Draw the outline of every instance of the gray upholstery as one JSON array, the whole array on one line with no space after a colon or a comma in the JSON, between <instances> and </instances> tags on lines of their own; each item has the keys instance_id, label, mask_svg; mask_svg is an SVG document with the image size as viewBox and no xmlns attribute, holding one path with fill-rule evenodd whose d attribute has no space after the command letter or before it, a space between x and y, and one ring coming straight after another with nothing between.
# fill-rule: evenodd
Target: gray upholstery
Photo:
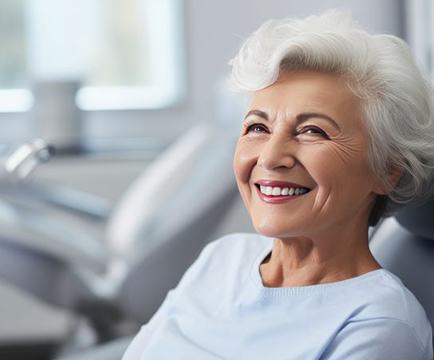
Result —
<instances>
[{"instance_id":1,"label":"gray upholstery","mask_svg":"<svg viewBox=\"0 0 434 360\"><path fill-rule=\"evenodd\" d=\"M423 205L417 208L411 207L405 208L397 214L396 218L401 225L409 231L418 236L423 238L430 239L434 240L434 197L427 202Z\"/></svg>"},{"instance_id":2,"label":"gray upholstery","mask_svg":"<svg viewBox=\"0 0 434 360\"><path fill-rule=\"evenodd\" d=\"M57 213L59 209L41 208L39 202L28 206L28 201L17 202L16 196L1 200L0 205L0 280L17 287L47 304L76 312L85 318L95 332L97 343L119 336L119 324L123 322L146 323L157 309L170 289L175 286L188 267L195 259L223 220L238 196L236 183L232 173L232 162L236 133L218 126L208 124L195 126L187 131L159 156L131 185L114 209L106 224L104 241L95 240L77 221L61 221ZM58 342L68 340L59 337Z\"/></svg>"},{"instance_id":3,"label":"gray upholstery","mask_svg":"<svg viewBox=\"0 0 434 360\"><path fill-rule=\"evenodd\" d=\"M187 131L146 168L127 190L114 209L106 224L104 242L92 237L81 222L69 217L64 221L63 215L59 220L59 209L42 208L38 202L34 204L29 201L16 202L16 196L0 202L0 272L0 279L7 281L52 305L75 309L82 308L83 303L108 302L139 322L146 322L155 311L169 289L175 285L206 243L211 240L210 236L224 218L227 211L237 198L236 184L232 172L232 161L236 133L211 124L194 126ZM32 271L22 271L27 268L32 264Z\"/></svg>"},{"instance_id":4,"label":"gray upholstery","mask_svg":"<svg viewBox=\"0 0 434 360\"><path fill-rule=\"evenodd\" d=\"M55 360L120 360L129 344L132 340L132 337L125 337L99 346L96 348L78 352L77 354L69 354L71 355L57 357Z\"/></svg>"},{"instance_id":5,"label":"gray upholstery","mask_svg":"<svg viewBox=\"0 0 434 360\"><path fill-rule=\"evenodd\" d=\"M406 208L394 217L388 218L382 222L372 236L370 243L371 250L378 262L385 268L397 275L402 281L413 293L421 303L425 310L431 323L434 324L434 288L431 283L434 275L434 197L424 205L416 208L412 207Z\"/></svg>"}]
</instances>

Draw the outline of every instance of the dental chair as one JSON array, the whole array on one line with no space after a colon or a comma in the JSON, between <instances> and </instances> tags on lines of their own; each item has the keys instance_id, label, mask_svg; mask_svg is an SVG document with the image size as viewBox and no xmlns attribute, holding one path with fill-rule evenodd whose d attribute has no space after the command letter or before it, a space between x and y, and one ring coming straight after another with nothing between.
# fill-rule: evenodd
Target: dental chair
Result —
<instances>
[{"instance_id":1,"label":"dental chair","mask_svg":"<svg viewBox=\"0 0 434 360\"><path fill-rule=\"evenodd\" d=\"M130 187L111 213L107 222L105 243L96 240L84 232L80 227L50 219L50 213L41 212L37 206L9 201L0 203L0 278L52 306L70 310L89 320L101 342L120 336L118 326L125 319L137 325L148 321L164 298L168 290L175 286L185 271L208 241L237 197L236 183L232 175L232 157L237 133L215 125L199 125L190 129L155 160ZM21 188L18 183L5 188L4 194L15 188L17 196Z\"/></svg>"},{"instance_id":2,"label":"dental chair","mask_svg":"<svg viewBox=\"0 0 434 360\"><path fill-rule=\"evenodd\" d=\"M383 220L374 233L370 242L370 248L377 261L385 268L397 275L402 281L413 293L425 309L428 318L431 324L434 325L434 288L431 283L434 278L434 197L433 197L422 206L416 207L407 207L400 211L396 216Z\"/></svg>"}]
</instances>

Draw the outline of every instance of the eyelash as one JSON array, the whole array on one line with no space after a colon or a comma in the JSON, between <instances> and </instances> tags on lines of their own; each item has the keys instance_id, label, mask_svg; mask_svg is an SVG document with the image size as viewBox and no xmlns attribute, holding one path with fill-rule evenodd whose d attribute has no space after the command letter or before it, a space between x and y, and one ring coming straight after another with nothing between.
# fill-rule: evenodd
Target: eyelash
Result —
<instances>
[{"instance_id":1,"label":"eyelash","mask_svg":"<svg viewBox=\"0 0 434 360\"><path fill-rule=\"evenodd\" d=\"M318 132L321 136L328 138L327 134L322 130L319 128L312 126L307 126L301 129L300 128L300 133L305 130L314 130ZM263 130L266 129L265 125L258 123L254 123L256 124L246 124L244 128L245 132L246 133L250 132L251 129L255 127L259 127L263 129Z\"/></svg>"}]
</instances>

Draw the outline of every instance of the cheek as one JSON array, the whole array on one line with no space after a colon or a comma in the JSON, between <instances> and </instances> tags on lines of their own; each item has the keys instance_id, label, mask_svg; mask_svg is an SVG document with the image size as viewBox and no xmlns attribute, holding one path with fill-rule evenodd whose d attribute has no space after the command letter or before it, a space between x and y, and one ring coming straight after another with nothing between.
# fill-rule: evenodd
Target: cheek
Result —
<instances>
[{"instance_id":1,"label":"cheek","mask_svg":"<svg viewBox=\"0 0 434 360\"><path fill-rule=\"evenodd\" d=\"M370 175L369 167L367 162L366 151L360 144L354 143L350 144L332 144L326 149L321 149L321 151L312 151L309 155L310 168L312 175L321 185L336 186L343 189L348 187L355 188L360 190L364 187L369 184Z\"/></svg>"},{"instance_id":2,"label":"cheek","mask_svg":"<svg viewBox=\"0 0 434 360\"><path fill-rule=\"evenodd\" d=\"M236 179L239 184L244 183L248 183L250 179L251 175L252 169L256 163L257 155L252 147L242 143L238 143L235 151L233 164L233 168Z\"/></svg>"},{"instance_id":3,"label":"cheek","mask_svg":"<svg viewBox=\"0 0 434 360\"><path fill-rule=\"evenodd\" d=\"M359 168L367 163L367 154L368 144L361 135L356 136L342 136L338 138L336 143L332 144L329 149L332 157L333 157L340 163L345 167L353 169Z\"/></svg>"},{"instance_id":4,"label":"cheek","mask_svg":"<svg viewBox=\"0 0 434 360\"><path fill-rule=\"evenodd\" d=\"M250 213L251 194L249 182L251 177L252 169L256 163L254 155L247 149L241 144L237 144L234 155L233 165L233 169L240 195L248 212Z\"/></svg>"}]
</instances>

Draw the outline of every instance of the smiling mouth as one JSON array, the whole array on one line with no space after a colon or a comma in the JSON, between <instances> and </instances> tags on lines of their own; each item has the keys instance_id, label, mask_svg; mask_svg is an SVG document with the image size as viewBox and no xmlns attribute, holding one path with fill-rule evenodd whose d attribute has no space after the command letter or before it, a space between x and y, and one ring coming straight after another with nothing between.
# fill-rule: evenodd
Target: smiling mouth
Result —
<instances>
[{"instance_id":1,"label":"smiling mouth","mask_svg":"<svg viewBox=\"0 0 434 360\"><path fill-rule=\"evenodd\" d=\"M264 186L259 184L255 184L256 187L260 193L266 196L275 197L283 197L281 196L292 197L299 196L309 192L311 189L304 187L280 187Z\"/></svg>"},{"instance_id":2,"label":"smiling mouth","mask_svg":"<svg viewBox=\"0 0 434 360\"><path fill-rule=\"evenodd\" d=\"M271 204L278 204L293 200L300 198L311 191L311 189L303 187L296 187L298 188L290 187L276 187L266 186L255 184L257 191L259 197L264 201Z\"/></svg>"}]
</instances>

